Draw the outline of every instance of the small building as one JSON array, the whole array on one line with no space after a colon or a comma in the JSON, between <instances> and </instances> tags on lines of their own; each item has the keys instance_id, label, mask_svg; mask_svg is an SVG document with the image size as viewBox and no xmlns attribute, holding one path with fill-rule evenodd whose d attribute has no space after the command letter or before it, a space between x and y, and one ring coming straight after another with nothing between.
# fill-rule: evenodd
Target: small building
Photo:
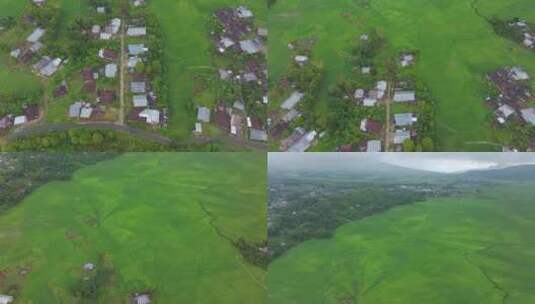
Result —
<instances>
[{"instance_id":1,"label":"small building","mask_svg":"<svg viewBox=\"0 0 535 304\"><path fill-rule=\"evenodd\" d=\"M148 47L147 49L144 44L129 44L128 46L128 50L129 54L134 56L138 55L142 55L148 51Z\"/></svg>"},{"instance_id":2,"label":"small building","mask_svg":"<svg viewBox=\"0 0 535 304\"><path fill-rule=\"evenodd\" d=\"M92 271L95 267L95 265L91 263L87 263L83 265L83 269L86 271Z\"/></svg>"},{"instance_id":3,"label":"small building","mask_svg":"<svg viewBox=\"0 0 535 304\"><path fill-rule=\"evenodd\" d=\"M117 18L113 18L110 23L111 31L112 34L114 35L118 33L122 23L121 19Z\"/></svg>"},{"instance_id":4,"label":"small building","mask_svg":"<svg viewBox=\"0 0 535 304\"><path fill-rule=\"evenodd\" d=\"M210 109L209 109L206 107L198 107L197 121L208 123L210 122Z\"/></svg>"},{"instance_id":5,"label":"small building","mask_svg":"<svg viewBox=\"0 0 535 304\"><path fill-rule=\"evenodd\" d=\"M264 37L268 37L268 29L266 28L258 28L257 33L259 36Z\"/></svg>"},{"instance_id":6,"label":"small building","mask_svg":"<svg viewBox=\"0 0 535 304\"><path fill-rule=\"evenodd\" d=\"M393 100L396 102L415 102L416 100L416 93L413 91L396 91L394 94Z\"/></svg>"},{"instance_id":7,"label":"small building","mask_svg":"<svg viewBox=\"0 0 535 304\"><path fill-rule=\"evenodd\" d=\"M376 85L376 89L378 93L377 99L382 99L384 98L387 87L387 81L381 80L382 81L378 81Z\"/></svg>"},{"instance_id":8,"label":"small building","mask_svg":"<svg viewBox=\"0 0 535 304\"><path fill-rule=\"evenodd\" d=\"M32 53L36 53L40 51L44 46L44 44L38 41L38 42L33 43L30 47L29 49Z\"/></svg>"},{"instance_id":9,"label":"small building","mask_svg":"<svg viewBox=\"0 0 535 304\"><path fill-rule=\"evenodd\" d=\"M159 124L160 122L160 111L159 111L155 109L144 109L139 115L139 117L144 118L148 124L155 125Z\"/></svg>"},{"instance_id":10,"label":"small building","mask_svg":"<svg viewBox=\"0 0 535 304\"><path fill-rule=\"evenodd\" d=\"M298 55L299 56L295 56L294 59L296 63L302 66L307 64L309 60L309 58L308 56Z\"/></svg>"},{"instance_id":11,"label":"small building","mask_svg":"<svg viewBox=\"0 0 535 304\"><path fill-rule=\"evenodd\" d=\"M118 70L117 64L107 64L105 67L105 76L108 78L115 78L117 74Z\"/></svg>"},{"instance_id":12,"label":"small building","mask_svg":"<svg viewBox=\"0 0 535 304\"><path fill-rule=\"evenodd\" d=\"M506 104L502 104L496 111L496 114L498 117L503 119L503 122L499 121L502 123L510 116L514 114L515 112L514 108Z\"/></svg>"},{"instance_id":13,"label":"small building","mask_svg":"<svg viewBox=\"0 0 535 304\"><path fill-rule=\"evenodd\" d=\"M240 46L241 50L251 55L258 53L262 50L263 47L261 42L257 39L248 39L250 40L246 40L240 41Z\"/></svg>"},{"instance_id":14,"label":"small building","mask_svg":"<svg viewBox=\"0 0 535 304\"><path fill-rule=\"evenodd\" d=\"M80 116L81 109L83 105L83 103L81 102L75 102L74 104L70 105L69 110L69 118L79 118Z\"/></svg>"},{"instance_id":15,"label":"small building","mask_svg":"<svg viewBox=\"0 0 535 304\"><path fill-rule=\"evenodd\" d=\"M382 150L382 145L380 140L369 140L368 142L367 140L366 151L369 152L381 152Z\"/></svg>"},{"instance_id":16,"label":"small building","mask_svg":"<svg viewBox=\"0 0 535 304\"><path fill-rule=\"evenodd\" d=\"M283 121L288 123L292 121L296 118L300 116L301 115L300 112L294 109L293 109L289 111L282 117L282 119Z\"/></svg>"},{"instance_id":17,"label":"small building","mask_svg":"<svg viewBox=\"0 0 535 304\"><path fill-rule=\"evenodd\" d=\"M410 131L404 130L396 130L393 135L393 140L394 144L402 144L407 140L411 138Z\"/></svg>"},{"instance_id":18,"label":"small building","mask_svg":"<svg viewBox=\"0 0 535 304\"><path fill-rule=\"evenodd\" d=\"M17 48L18 49L15 49L10 52L10 56L16 59L18 59L21 53L21 49Z\"/></svg>"},{"instance_id":19,"label":"small building","mask_svg":"<svg viewBox=\"0 0 535 304\"><path fill-rule=\"evenodd\" d=\"M250 139L256 141L261 141L265 142L268 140L268 136L266 131L265 130L255 129L251 128L253 129L250 129Z\"/></svg>"},{"instance_id":20,"label":"small building","mask_svg":"<svg viewBox=\"0 0 535 304\"><path fill-rule=\"evenodd\" d=\"M147 34L147 30L146 27L141 27L129 26L127 31L127 35L133 37L139 37L144 36Z\"/></svg>"},{"instance_id":21,"label":"small building","mask_svg":"<svg viewBox=\"0 0 535 304\"><path fill-rule=\"evenodd\" d=\"M305 94L296 91L294 92L293 92L289 98L285 100L281 106L281 108L288 110L292 109L303 99L304 95Z\"/></svg>"},{"instance_id":22,"label":"small building","mask_svg":"<svg viewBox=\"0 0 535 304\"><path fill-rule=\"evenodd\" d=\"M0 119L0 130L2 130L7 129L11 127L13 123L12 121L12 117L8 115Z\"/></svg>"},{"instance_id":23,"label":"small building","mask_svg":"<svg viewBox=\"0 0 535 304\"><path fill-rule=\"evenodd\" d=\"M144 82L131 82L131 92L137 94L141 94L146 92L146 83Z\"/></svg>"},{"instance_id":24,"label":"small building","mask_svg":"<svg viewBox=\"0 0 535 304\"><path fill-rule=\"evenodd\" d=\"M529 80L530 78L527 72L520 67L517 66L510 69L510 70L512 78L517 81Z\"/></svg>"},{"instance_id":25,"label":"small building","mask_svg":"<svg viewBox=\"0 0 535 304\"><path fill-rule=\"evenodd\" d=\"M9 304L13 302L14 301L14 297L13 296L5 295L0 295L0 304Z\"/></svg>"},{"instance_id":26,"label":"small building","mask_svg":"<svg viewBox=\"0 0 535 304\"><path fill-rule=\"evenodd\" d=\"M100 49L98 55L100 58L112 61L114 61L118 59L118 54L112 50L108 49Z\"/></svg>"},{"instance_id":27,"label":"small building","mask_svg":"<svg viewBox=\"0 0 535 304\"><path fill-rule=\"evenodd\" d=\"M99 35L101 31L101 26L99 25L93 25L91 31L92 34L95 35Z\"/></svg>"},{"instance_id":28,"label":"small building","mask_svg":"<svg viewBox=\"0 0 535 304\"><path fill-rule=\"evenodd\" d=\"M96 8L97 13L101 14L105 14L106 12L106 8L104 6L100 6Z\"/></svg>"},{"instance_id":29,"label":"small building","mask_svg":"<svg viewBox=\"0 0 535 304\"><path fill-rule=\"evenodd\" d=\"M98 101L101 102L106 103L110 103L115 100L116 95L114 90L100 90L98 93Z\"/></svg>"},{"instance_id":30,"label":"small building","mask_svg":"<svg viewBox=\"0 0 535 304\"><path fill-rule=\"evenodd\" d=\"M535 108L525 108L527 109L522 109L521 112L522 118L528 123L535 125Z\"/></svg>"},{"instance_id":31,"label":"small building","mask_svg":"<svg viewBox=\"0 0 535 304\"><path fill-rule=\"evenodd\" d=\"M81 109L80 114L80 118L85 119L90 119L93 113L93 109L90 104L85 104Z\"/></svg>"},{"instance_id":32,"label":"small building","mask_svg":"<svg viewBox=\"0 0 535 304\"><path fill-rule=\"evenodd\" d=\"M26 116L24 115L19 116L15 117L13 125L16 126L22 125L28 122L28 120Z\"/></svg>"},{"instance_id":33,"label":"small building","mask_svg":"<svg viewBox=\"0 0 535 304\"><path fill-rule=\"evenodd\" d=\"M317 131L310 131L303 136L296 142L291 146L289 147L288 152L304 152L310 148L315 139L317 135Z\"/></svg>"},{"instance_id":34,"label":"small building","mask_svg":"<svg viewBox=\"0 0 535 304\"><path fill-rule=\"evenodd\" d=\"M414 62L414 55L410 54L403 54L402 53L400 62L402 67L406 67L412 65Z\"/></svg>"},{"instance_id":35,"label":"small building","mask_svg":"<svg viewBox=\"0 0 535 304\"><path fill-rule=\"evenodd\" d=\"M133 98L133 103L134 107L147 107L148 105L148 100L147 95L134 95Z\"/></svg>"},{"instance_id":36,"label":"small building","mask_svg":"<svg viewBox=\"0 0 535 304\"><path fill-rule=\"evenodd\" d=\"M361 68L361 73L364 74L370 74L371 72L371 67L366 66Z\"/></svg>"},{"instance_id":37,"label":"small building","mask_svg":"<svg viewBox=\"0 0 535 304\"><path fill-rule=\"evenodd\" d=\"M417 121L417 118L413 116L413 113L397 113L399 114L394 114L394 117L395 125L399 127L410 126L415 122Z\"/></svg>"},{"instance_id":38,"label":"small building","mask_svg":"<svg viewBox=\"0 0 535 304\"><path fill-rule=\"evenodd\" d=\"M241 6L236 9L237 16L240 18L252 18L254 15L252 11L246 7L245 6Z\"/></svg>"},{"instance_id":39,"label":"small building","mask_svg":"<svg viewBox=\"0 0 535 304\"><path fill-rule=\"evenodd\" d=\"M202 123L198 122L194 124L196 125L195 126L194 133L201 134L203 130L202 125Z\"/></svg>"},{"instance_id":40,"label":"small building","mask_svg":"<svg viewBox=\"0 0 535 304\"><path fill-rule=\"evenodd\" d=\"M127 64L127 68L132 69L136 68L137 64L142 61L141 60L138 56L130 56L128 59Z\"/></svg>"},{"instance_id":41,"label":"small building","mask_svg":"<svg viewBox=\"0 0 535 304\"><path fill-rule=\"evenodd\" d=\"M34 43L37 42L42 38L46 31L45 30L41 28L37 28L27 37L26 41L30 43Z\"/></svg>"},{"instance_id":42,"label":"small building","mask_svg":"<svg viewBox=\"0 0 535 304\"><path fill-rule=\"evenodd\" d=\"M234 108L241 111L245 111L245 106L243 102L241 101L235 101L233 104L233 108Z\"/></svg>"}]
</instances>

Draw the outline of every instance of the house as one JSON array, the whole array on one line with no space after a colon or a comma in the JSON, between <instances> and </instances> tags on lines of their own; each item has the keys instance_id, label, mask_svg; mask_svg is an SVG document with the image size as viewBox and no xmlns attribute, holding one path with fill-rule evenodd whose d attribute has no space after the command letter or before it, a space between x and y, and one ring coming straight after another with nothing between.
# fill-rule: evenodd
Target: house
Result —
<instances>
[{"instance_id":1,"label":"house","mask_svg":"<svg viewBox=\"0 0 535 304\"><path fill-rule=\"evenodd\" d=\"M115 91L111 90L100 90L98 94L98 101L101 102L105 103L109 103L115 100L116 94L115 96Z\"/></svg>"},{"instance_id":2,"label":"house","mask_svg":"<svg viewBox=\"0 0 535 304\"><path fill-rule=\"evenodd\" d=\"M100 49L98 55L100 58L108 60L113 61L117 60L118 56L118 54L112 50L108 49Z\"/></svg>"},{"instance_id":3,"label":"house","mask_svg":"<svg viewBox=\"0 0 535 304\"><path fill-rule=\"evenodd\" d=\"M394 144L403 144L406 140L411 138L410 131L402 130L396 130L393 135L393 140Z\"/></svg>"},{"instance_id":4,"label":"house","mask_svg":"<svg viewBox=\"0 0 535 304\"><path fill-rule=\"evenodd\" d=\"M382 147L381 142L380 140L369 140L371 141L367 141L366 150L368 152L380 152L382 151Z\"/></svg>"},{"instance_id":5,"label":"house","mask_svg":"<svg viewBox=\"0 0 535 304\"><path fill-rule=\"evenodd\" d=\"M503 124L509 116L513 115L515 112L514 108L506 104L502 104L496 111L496 113L498 122L502 123Z\"/></svg>"},{"instance_id":6,"label":"house","mask_svg":"<svg viewBox=\"0 0 535 304\"><path fill-rule=\"evenodd\" d=\"M101 32L100 35L100 39L103 40L110 40L112 36L111 33L103 32Z\"/></svg>"},{"instance_id":7,"label":"house","mask_svg":"<svg viewBox=\"0 0 535 304\"><path fill-rule=\"evenodd\" d=\"M359 100L363 99L365 95L365 91L362 89L356 89L354 93L354 98L358 100Z\"/></svg>"},{"instance_id":8,"label":"house","mask_svg":"<svg viewBox=\"0 0 535 304\"><path fill-rule=\"evenodd\" d=\"M241 111L245 111L245 106L243 102L241 101L235 101L233 104L233 108L234 108Z\"/></svg>"},{"instance_id":9,"label":"house","mask_svg":"<svg viewBox=\"0 0 535 304\"><path fill-rule=\"evenodd\" d=\"M201 134L203 129L202 128L202 123L197 122L196 124L195 122L195 126L194 133Z\"/></svg>"},{"instance_id":10,"label":"house","mask_svg":"<svg viewBox=\"0 0 535 304\"><path fill-rule=\"evenodd\" d=\"M210 109L209 109L205 107L198 107L198 111L197 120L201 122L209 123L210 121Z\"/></svg>"},{"instance_id":11,"label":"house","mask_svg":"<svg viewBox=\"0 0 535 304\"><path fill-rule=\"evenodd\" d=\"M53 94L54 98L58 98L63 96L67 94L68 93L68 89L66 81L64 80L59 86L55 88Z\"/></svg>"},{"instance_id":12,"label":"house","mask_svg":"<svg viewBox=\"0 0 535 304\"><path fill-rule=\"evenodd\" d=\"M370 74L371 72L371 67L366 66L361 68L361 73L364 74Z\"/></svg>"},{"instance_id":13,"label":"house","mask_svg":"<svg viewBox=\"0 0 535 304\"><path fill-rule=\"evenodd\" d=\"M100 6L96 8L97 13L101 14L105 14L106 12L106 8L104 6Z\"/></svg>"},{"instance_id":14,"label":"house","mask_svg":"<svg viewBox=\"0 0 535 304\"><path fill-rule=\"evenodd\" d=\"M241 6L236 9L236 13L239 18L251 18L254 16L252 11L248 9L248 8L244 6Z\"/></svg>"},{"instance_id":15,"label":"house","mask_svg":"<svg viewBox=\"0 0 535 304\"><path fill-rule=\"evenodd\" d=\"M258 53L263 49L263 46L261 42L257 39L248 39L250 40L246 40L240 41L240 49L250 55Z\"/></svg>"},{"instance_id":16,"label":"house","mask_svg":"<svg viewBox=\"0 0 535 304\"><path fill-rule=\"evenodd\" d=\"M366 119L361 120L360 126L360 130L364 132L369 132L375 134L381 134L382 132L382 126L379 122L369 118L364 118Z\"/></svg>"},{"instance_id":17,"label":"house","mask_svg":"<svg viewBox=\"0 0 535 304\"><path fill-rule=\"evenodd\" d=\"M27 117L23 115L15 117L13 125L16 126L18 126L24 124L28 122Z\"/></svg>"},{"instance_id":18,"label":"house","mask_svg":"<svg viewBox=\"0 0 535 304\"><path fill-rule=\"evenodd\" d=\"M242 116L238 114L233 114L231 115L230 128L230 133L233 135L237 135L241 133Z\"/></svg>"},{"instance_id":19,"label":"house","mask_svg":"<svg viewBox=\"0 0 535 304\"><path fill-rule=\"evenodd\" d=\"M317 131L310 131L303 136L295 143L288 149L288 152L304 152L310 148L315 139L317 135Z\"/></svg>"},{"instance_id":20,"label":"house","mask_svg":"<svg viewBox=\"0 0 535 304\"><path fill-rule=\"evenodd\" d=\"M296 55L294 59L296 63L302 66L308 63L309 59L308 56L298 55L297 57Z\"/></svg>"},{"instance_id":21,"label":"house","mask_svg":"<svg viewBox=\"0 0 535 304\"><path fill-rule=\"evenodd\" d=\"M144 44L129 44L128 46L128 50L129 54L134 56L139 55L141 55L148 51L148 47L147 49Z\"/></svg>"},{"instance_id":22,"label":"house","mask_svg":"<svg viewBox=\"0 0 535 304\"><path fill-rule=\"evenodd\" d=\"M535 108L525 108L527 109L522 109L521 112L522 118L528 123L535 125Z\"/></svg>"},{"instance_id":23,"label":"house","mask_svg":"<svg viewBox=\"0 0 535 304\"><path fill-rule=\"evenodd\" d=\"M80 113L80 118L85 119L90 119L92 114L93 114L93 109L91 105L87 103L83 106L82 107Z\"/></svg>"},{"instance_id":24,"label":"house","mask_svg":"<svg viewBox=\"0 0 535 304\"><path fill-rule=\"evenodd\" d=\"M282 151L286 151L307 133L305 129L301 127L296 127L293 131L291 135L287 138L282 140L281 142L281 146L280 147Z\"/></svg>"},{"instance_id":25,"label":"house","mask_svg":"<svg viewBox=\"0 0 535 304\"><path fill-rule=\"evenodd\" d=\"M384 98L387 87L387 81L381 80L382 81L378 81L376 85L376 89L378 93L377 99L382 99Z\"/></svg>"},{"instance_id":26,"label":"house","mask_svg":"<svg viewBox=\"0 0 535 304\"><path fill-rule=\"evenodd\" d=\"M14 300L15 299L11 296L7 295L0 295L0 304L8 304L13 302Z\"/></svg>"},{"instance_id":27,"label":"house","mask_svg":"<svg viewBox=\"0 0 535 304\"><path fill-rule=\"evenodd\" d=\"M139 113L139 117L146 119L147 124L156 125L160 123L160 111L153 109L146 109Z\"/></svg>"},{"instance_id":28,"label":"house","mask_svg":"<svg viewBox=\"0 0 535 304\"><path fill-rule=\"evenodd\" d=\"M281 108L288 110L292 109L294 108L296 104L300 102L304 96L304 94L296 91L294 92L293 92L289 98L285 100L281 106Z\"/></svg>"},{"instance_id":29,"label":"house","mask_svg":"<svg viewBox=\"0 0 535 304\"><path fill-rule=\"evenodd\" d=\"M44 44L38 41L38 42L33 43L30 47L29 49L32 53L36 53L40 51L44 46Z\"/></svg>"},{"instance_id":30,"label":"house","mask_svg":"<svg viewBox=\"0 0 535 304\"><path fill-rule=\"evenodd\" d=\"M147 30L146 27L141 27L129 26L127 31L127 35L133 37L139 37L144 36L147 34Z\"/></svg>"},{"instance_id":31,"label":"house","mask_svg":"<svg viewBox=\"0 0 535 304\"><path fill-rule=\"evenodd\" d=\"M145 93L146 91L146 83L144 82L131 82L131 92L137 94Z\"/></svg>"},{"instance_id":32,"label":"house","mask_svg":"<svg viewBox=\"0 0 535 304\"><path fill-rule=\"evenodd\" d=\"M525 71L520 67L516 66L517 67L512 67L510 70L511 75L514 80L517 81L529 80L530 78L527 72Z\"/></svg>"},{"instance_id":33,"label":"house","mask_svg":"<svg viewBox=\"0 0 535 304\"><path fill-rule=\"evenodd\" d=\"M16 59L19 58L19 57L21 53L21 49L17 48L18 49L15 49L10 52L10 56Z\"/></svg>"},{"instance_id":34,"label":"house","mask_svg":"<svg viewBox=\"0 0 535 304\"><path fill-rule=\"evenodd\" d=\"M45 4L45 0L33 0L33 3L38 6L43 6Z\"/></svg>"},{"instance_id":35,"label":"house","mask_svg":"<svg viewBox=\"0 0 535 304\"><path fill-rule=\"evenodd\" d=\"M396 91L394 94L393 100L396 102L415 102L416 100L415 92L413 91Z\"/></svg>"},{"instance_id":36,"label":"house","mask_svg":"<svg viewBox=\"0 0 535 304\"><path fill-rule=\"evenodd\" d=\"M83 269L86 271L92 271L95 267L96 266L92 263L87 263L83 265Z\"/></svg>"},{"instance_id":37,"label":"house","mask_svg":"<svg viewBox=\"0 0 535 304\"><path fill-rule=\"evenodd\" d=\"M401 57L401 66L406 67L412 65L414 62L414 55L410 54L402 54Z\"/></svg>"},{"instance_id":38,"label":"house","mask_svg":"<svg viewBox=\"0 0 535 304\"><path fill-rule=\"evenodd\" d=\"M300 116L301 115L300 112L294 109L293 109L289 111L282 117L282 119L283 121L288 123L292 121L296 118Z\"/></svg>"},{"instance_id":39,"label":"house","mask_svg":"<svg viewBox=\"0 0 535 304\"><path fill-rule=\"evenodd\" d=\"M41 28L37 28L27 37L26 41L30 43L34 43L37 42L42 38L46 31L45 30Z\"/></svg>"},{"instance_id":40,"label":"house","mask_svg":"<svg viewBox=\"0 0 535 304\"><path fill-rule=\"evenodd\" d=\"M0 119L0 130L8 129L9 128L13 125L12 117L9 115Z\"/></svg>"},{"instance_id":41,"label":"house","mask_svg":"<svg viewBox=\"0 0 535 304\"><path fill-rule=\"evenodd\" d=\"M147 95L134 95L133 98L133 103L134 107L146 107L148 106L148 102Z\"/></svg>"},{"instance_id":42,"label":"house","mask_svg":"<svg viewBox=\"0 0 535 304\"><path fill-rule=\"evenodd\" d=\"M363 106L370 107L375 106L375 105L378 101L378 91L376 90L370 90L363 100Z\"/></svg>"},{"instance_id":43,"label":"house","mask_svg":"<svg viewBox=\"0 0 535 304\"><path fill-rule=\"evenodd\" d=\"M95 35L95 36L100 34L101 30L101 26L99 25L93 25L91 31L92 34Z\"/></svg>"},{"instance_id":44,"label":"house","mask_svg":"<svg viewBox=\"0 0 535 304\"><path fill-rule=\"evenodd\" d=\"M145 4L145 0L134 0L133 3L134 6L137 7L141 6ZM138 304L145 304L143 303L135 303Z\"/></svg>"},{"instance_id":45,"label":"house","mask_svg":"<svg viewBox=\"0 0 535 304\"><path fill-rule=\"evenodd\" d=\"M39 72L42 76L47 76L47 77L51 76L56 73L56 72L59 68L62 62L62 59L58 58L54 58L56 59L51 60L47 65L42 68Z\"/></svg>"},{"instance_id":46,"label":"house","mask_svg":"<svg viewBox=\"0 0 535 304\"><path fill-rule=\"evenodd\" d=\"M413 116L413 113L397 113L399 114L394 114L395 125L399 127L407 126L411 126L413 123L417 121L417 118Z\"/></svg>"},{"instance_id":47,"label":"house","mask_svg":"<svg viewBox=\"0 0 535 304\"><path fill-rule=\"evenodd\" d=\"M118 70L117 64L107 64L105 67L105 76L108 78L115 78L117 74Z\"/></svg>"},{"instance_id":48,"label":"house","mask_svg":"<svg viewBox=\"0 0 535 304\"><path fill-rule=\"evenodd\" d=\"M121 26L121 19L117 18L113 18L115 19L112 19L110 25L111 29L111 33L114 35L118 33Z\"/></svg>"},{"instance_id":49,"label":"house","mask_svg":"<svg viewBox=\"0 0 535 304\"><path fill-rule=\"evenodd\" d=\"M134 69L141 60L138 56L129 56L127 63L127 68L132 69Z\"/></svg>"},{"instance_id":50,"label":"house","mask_svg":"<svg viewBox=\"0 0 535 304\"><path fill-rule=\"evenodd\" d=\"M260 36L264 37L268 37L268 29L266 28L258 28L257 33Z\"/></svg>"},{"instance_id":51,"label":"house","mask_svg":"<svg viewBox=\"0 0 535 304\"><path fill-rule=\"evenodd\" d=\"M266 131L265 130L255 129L250 129L250 139L253 140L258 141L262 141L264 142L268 140L268 136Z\"/></svg>"}]
</instances>

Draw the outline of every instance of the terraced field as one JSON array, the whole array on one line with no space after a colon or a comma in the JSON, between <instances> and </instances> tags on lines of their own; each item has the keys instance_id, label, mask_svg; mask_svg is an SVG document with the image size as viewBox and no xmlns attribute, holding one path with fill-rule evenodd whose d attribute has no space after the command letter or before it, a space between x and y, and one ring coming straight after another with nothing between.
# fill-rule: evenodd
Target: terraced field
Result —
<instances>
[{"instance_id":1,"label":"terraced field","mask_svg":"<svg viewBox=\"0 0 535 304\"><path fill-rule=\"evenodd\" d=\"M326 72L326 76L316 109L320 115L328 115L330 109L329 105L328 88L342 78L348 78L352 71L346 60L353 42L358 36L375 28L384 35L393 51L392 56L403 50L418 50L417 73L429 87L437 102L436 117L437 123L438 151L487 151L496 149L496 135L490 126L489 111L484 105L485 74L506 65L521 65L533 76L535 72L535 56L528 50L495 34L485 19L477 14L474 7L485 17L497 15L503 18L519 17L535 23L535 2L528 0L494 0L480 1L460 0L444 1L402 0L398 1L382 0L361 1L281 0L270 9L270 76L273 84L284 75L292 57L287 45L296 39L314 38L316 42L312 57L323 62ZM336 147L321 147L332 150Z\"/></svg>"},{"instance_id":2,"label":"terraced field","mask_svg":"<svg viewBox=\"0 0 535 304\"><path fill-rule=\"evenodd\" d=\"M0 215L0 294L12 294L21 303L127 303L134 292L149 292L154 303L263 303L265 271L248 263L228 239L243 238L252 243L266 240L266 197L265 156L258 154L224 154L182 153L178 154L134 153L79 170L70 181L49 183L39 189L6 214ZM96 272L96 287L84 285L82 278ZM84 263L95 263L95 269L88 272L83 270Z\"/></svg>"},{"instance_id":3,"label":"terraced field","mask_svg":"<svg viewBox=\"0 0 535 304\"><path fill-rule=\"evenodd\" d=\"M331 239L308 241L292 249L272 264L268 270L269 304L310 303L336 304L343 303L421 303L444 304L501 303L518 304L535 302L534 284L535 276L531 270L535 265L535 238L531 232L535 227L535 205L533 201L533 185L526 184L519 186L505 185L493 190L489 189L480 195L460 198L436 199L396 208L384 213L342 226Z\"/></svg>"}]
</instances>

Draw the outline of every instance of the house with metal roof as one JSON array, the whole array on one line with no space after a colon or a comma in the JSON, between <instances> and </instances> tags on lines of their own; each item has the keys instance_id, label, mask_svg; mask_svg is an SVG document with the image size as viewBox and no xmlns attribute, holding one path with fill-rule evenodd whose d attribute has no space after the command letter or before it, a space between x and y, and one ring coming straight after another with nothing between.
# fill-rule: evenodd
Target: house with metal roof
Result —
<instances>
[{"instance_id":1,"label":"house with metal roof","mask_svg":"<svg viewBox=\"0 0 535 304\"><path fill-rule=\"evenodd\" d=\"M133 106L136 107L147 107L148 105L148 100L147 95L134 95L133 98Z\"/></svg>"},{"instance_id":2,"label":"house with metal roof","mask_svg":"<svg viewBox=\"0 0 535 304\"><path fill-rule=\"evenodd\" d=\"M289 110L295 107L297 103L299 103L302 99L304 96L304 94L296 91L294 92L293 92L289 98L285 100L281 106L281 108L288 110Z\"/></svg>"},{"instance_id":3,"label":"house with metal roof","mask_svg":"<svg viewBox=\"0 0 535 304\"><path fill-rule=\"evenodd\" d=\"M210 109L209 109L206 107L198 107L198 109L197 120L202 122L209 123L210 121Z\"/></svg>"},{"instance_id":4,"label":"house with metal roof","mask_svg":"<svg viewBox=\"0 0 535 304\"><path fill-rule=\"evenodd\" d=\"M407 126L411 126L411 125L418 120L416 119L418 118L414 117L413 113L397 113L399 114L394 114L394 117L395 125L399 127Z\"/></svg>"},{"instance_id":5,"label":"house with metal roof","mask_svg":"<svg viewBox=\"0 0 535 304\"><path fill-rule=\"evenodd\" d=\"M415 102L416 100L416 93L413 91L396 91L394 94L393 100L396 102Z\"/></svg>"}]
</instances>

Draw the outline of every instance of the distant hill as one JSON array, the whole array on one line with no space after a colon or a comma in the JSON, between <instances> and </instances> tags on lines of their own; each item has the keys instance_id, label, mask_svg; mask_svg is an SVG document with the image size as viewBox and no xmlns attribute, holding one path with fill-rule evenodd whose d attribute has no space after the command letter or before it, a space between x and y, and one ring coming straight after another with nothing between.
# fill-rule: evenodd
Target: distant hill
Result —
<instances>
[{"instance_id":1,"label":"distant hill","mask_svg":"<svg viewBox=\"0 0 535 304\"><path fill-rule=\"evenodd\" d=\"M510 167L498 169L482 170L471 171L457 175L461 178L475 180L473 179L496 180L525 181L535 180L535 165L522 165L518 166Z\"/></svg>"}]
</instances>

